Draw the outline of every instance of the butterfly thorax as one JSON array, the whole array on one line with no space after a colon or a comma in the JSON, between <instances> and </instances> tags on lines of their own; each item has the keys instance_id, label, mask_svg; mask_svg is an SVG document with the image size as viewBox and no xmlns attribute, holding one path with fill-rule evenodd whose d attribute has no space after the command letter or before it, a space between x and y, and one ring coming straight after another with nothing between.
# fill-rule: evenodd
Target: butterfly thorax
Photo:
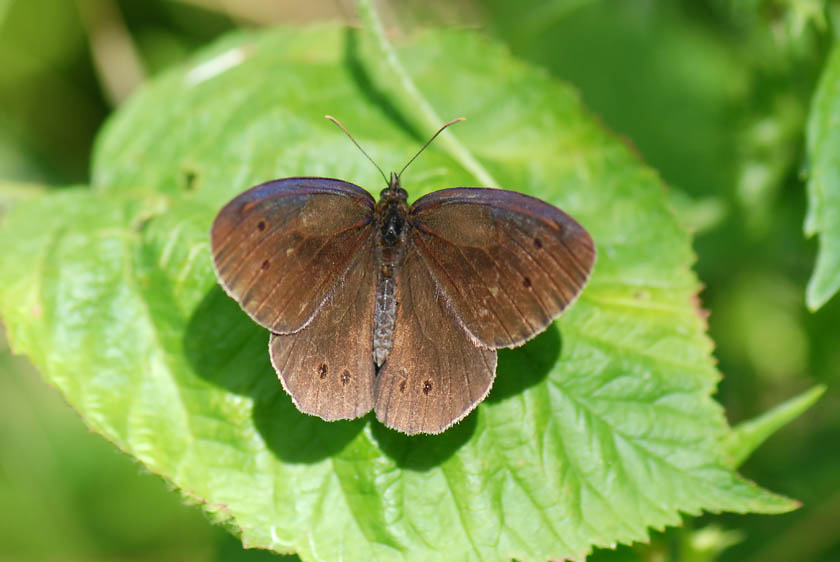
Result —
<instances>
[{"instance_id":1,"label":"butterfly thorax","mask_svg":"<svg viewBox=\"0 0 840 562\"><path fill-rule=\"evenodd\" d=\"M401 188L398 174L392 173L388 188L384 189L376 206L375 216L376 248L378 265L373 333L373 351L375 364L379 367L383 364L389 353L392 345L397 313L396 287L397 273L401 265L405 249L408 208L406 191Z\"/></svg>"}]
</instances>

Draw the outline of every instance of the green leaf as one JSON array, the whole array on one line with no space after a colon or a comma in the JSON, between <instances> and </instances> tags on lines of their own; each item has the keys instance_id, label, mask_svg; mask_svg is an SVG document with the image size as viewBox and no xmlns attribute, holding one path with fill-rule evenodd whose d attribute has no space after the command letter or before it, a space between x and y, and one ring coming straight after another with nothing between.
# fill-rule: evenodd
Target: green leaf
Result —
<instances>
[{"instance_id":1,"label":"green leaf","mask_svg":"<svg viewBox=\"0 0 840 562\"><path fill-rule=\"evenodd\" d=\"M813 311L817 310L831 298L840 288L840 150L840 125L840 45L834 47L825 67L810 112L807 133L807 155L809 162L807 190L808 194L808 210L805 222L805 232L809 237L819 233L819 249L816 266L807 288L806 298L808 307Z\"/></svg>"},{"instance_id":2,"label":"green leaf","mask_svg":"<svg viewBox=\"0 0 840 562\"><path fill-rule=\"evenodd\" d=\"M4 213L15 204L20 201L39 197L46 193L47 187L39 184L24 182L0 179L0 221Z\"/></svg>"},{"instance_id":3,"label":"green leaf","mask_svg":"<svg viewBox=\"0 0 840 562\"><path fill-rule=\"evenodd\" d=\"M738 467L748 458L751 453L776 431L795 419L809 408L823 395L827 387L820 385L812 388L795 397L788 400L759 416L755 418L739 424L726 436L725 443L726 456L729 460L727 464L733 467Z\"/></svg>"},{"instance_id":4,"label":"green leaf","mask_svg":"<svg viewBox=\"0 0 840 562\"><path fill-rule=\"evenodd\" d=\"M811 27L819 31L825 31L827 27L827 14L829 10L829 0L762 0L747 2L736 0L725 0L716 3L726 10L741 25L751 24L776 27L775 32L780 36L777 41L785 40L791 43L801 40L806 31Z\"/></svg>"},{"instance_id":5,"label":"green leaf","mask_svg":"<svg viewBox=\"0 0 840 562\"><path fill-rule=\"evenodd\" d=\"M584 110L572 90L511 57L504 49L469 32L426 32L397 49L400 62L428 104L440 115L470 117L457 131L459 144L502 185L540 196L573 214L593 234L599 254L592 280L577 303L551 329L519 349L500 351L497 381L490 396L468 418L440 436L407 437L382 427L374 418L328 423L298 412L280 386L267 358L267 332L251 322L214 282L207 232L218 208L237 193L263 180L301 174L340 177L377 191L383 187L378 174L323 114L336 114L383 167L399 168L429 134L401 111L388 82L365 55L377 48L353 29L325 26L231 35L202 53L190 65L157 78L120 110L99 138L93 164L93 190L72 190L14 206L0 228L0 308L16 350L28 354L91 427L236 529L246 546L298 552L304 560L543 559L581 557L593 547L647 540L648 529L680 524L680 514L720 511L775 513L797 505L741 479L724 461L723 441L731 431L712 396L718 379L696 302L698 283L691 270L691 239L669 211L661 181L621 142L608 135ZM412 199L439 187L473 184L472 174L442 146L433 145L403 176Z\"/></svg>"}]
</instances>

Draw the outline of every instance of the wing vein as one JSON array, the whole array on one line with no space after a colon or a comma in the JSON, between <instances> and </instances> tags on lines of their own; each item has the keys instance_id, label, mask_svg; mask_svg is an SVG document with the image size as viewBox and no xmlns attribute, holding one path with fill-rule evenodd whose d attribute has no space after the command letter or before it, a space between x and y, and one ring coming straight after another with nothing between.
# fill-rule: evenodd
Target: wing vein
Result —
<instances>
[{"instance_id":1,"label":"wing vein","mask_svg":"<svg viewBox=\"0 0 840 562\"><path fill-rule=\"evenodd\" d=\"M420 241L423 246L427 248L426 253L420 253L424 260L429 259L433 261L440 271L447 274L446 269L430 255L428 256L425 254L431 254L424 242L421 239ZM512 338L510 333L495 311L491 308L490 310L493 315L506 334L510 341ZM455 289L461 296L463 302L468 302L468 300L460 290L457 283L455 283L451 277L447 275L450 281L450 282ZM476 273L476 277L484 284L484 281L472 265L470 263L470 268ZM445 289L433 278L441 292L445 295L446 293ZM475 308L471 306L473 313L476 317L480 316ZM459 253L464 256L459 247L449 244L449 245L458 249ZM473 333L465 326L464 326L471 335ZM464 322L459 318L459 323ZM485 286L489 293L489 287ZM438 237L442 240L442 238Z\"/></svg>"},{"instance_id":2,"label":"wing vein","mask_svg":"<svg viewBox=\"0 0 840 562\"><path fill-rule=\"evenodd\" d=\"M528 319L522 312L515 299L512 298L503 283L499 283L499 286L507 299L528 327L529 331L533 332L536 331L534 327ZM499 272L503 272L503 270L499 263L495 260L490 252L484 251Z\"/></svg>"},{"instance_id":3,"label":"wing vein","mask_svg":"<svg viewBox=\"0 0 840 562\"><path fill-rule=\"evenodd\" d=\"M296 280L301 280L306 274L309 267L315 260L315 256L319 255L324 248L330 243L330 239L326 239L314 254L312 258L308 261L306 266L300 268L300 273L296 276ZM257 317L268 301L273 295L280 285L279 283L275 283L259 304L253 311L253 315ZM286 298L283 302L283 306L275 310L278 317L288 306L290 299ZM320 290L325 283L329 282L328 276L322 276L323 278L316 289ZM313 313L313 317L324 301L321 302ZM333 283L338 283L334 279ZM314 292L317 296L318 291Z\"/></svg>"},{"instance_id":4,"label":"wing vein","mask_svg":"<svg viewBox=\"0 0 840 562\"><path fill-rule=\"evenodd\" d=\"M530 252L526 245L521 244L519 241L512 237L509 239L518 246L534 265L538 267L547 277L554 287L556 292L561 295L566 302L569 301L562 286L558 284L551 272ZM540 299L540 304L546 312L550 313L550 309L546 308ZM552 260L559 265L560 265L556 260Z\"/></svg>"}]
</instances>

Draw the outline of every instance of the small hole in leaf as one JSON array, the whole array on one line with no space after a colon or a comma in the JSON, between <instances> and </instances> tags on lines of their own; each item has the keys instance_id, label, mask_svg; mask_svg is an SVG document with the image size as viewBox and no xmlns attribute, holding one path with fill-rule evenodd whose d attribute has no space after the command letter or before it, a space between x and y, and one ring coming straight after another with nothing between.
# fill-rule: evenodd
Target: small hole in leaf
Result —
<instances>
[{"instance_id":1,"label":"small hole in leaf","mask_svg":"<svg viewBox=\"0 0 840 562\"><path fill-rule=\"evenodd\" d=\"M199 174L197 170L191 168L187 168L182 171L181 178L181 182L182 186L185 191L193 191L198 188L199 180Z\"/></svg>"}]
</instances>

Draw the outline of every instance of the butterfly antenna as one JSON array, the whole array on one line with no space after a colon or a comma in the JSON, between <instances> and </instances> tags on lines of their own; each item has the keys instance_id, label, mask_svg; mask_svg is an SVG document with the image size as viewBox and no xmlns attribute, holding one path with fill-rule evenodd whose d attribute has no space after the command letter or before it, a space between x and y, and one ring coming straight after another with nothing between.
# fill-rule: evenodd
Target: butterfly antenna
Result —
<instances>
[{"instance_id":1,"label":"butterfly antenna","mask_svg":"<svg viewBox=\"0 0 840 562\"><path fill-rule=\"evenodd\" d=\"M402 169L399 173L397 177L401 176L404 171L435 139L439 134L443 132L446 128L455 123L466 120L466 117L459 117L448 122L441 126L437 131L423 146L408 162Z\"/></svg>"},{"instance_id":2,"label":"butterfly antenna","mask_svg":"<svg viewBox=\"0 0 840 562\"><path fill-rule=\"evenodd\" d=\"M349 132L337 119L330 115L323 116L337 125L350 139L355 145L366 157L376 168L380 173L387 184L389 181L387 177L382 170L376 163L364 150L355 139Z\"/></svg>"}]
</instances>

